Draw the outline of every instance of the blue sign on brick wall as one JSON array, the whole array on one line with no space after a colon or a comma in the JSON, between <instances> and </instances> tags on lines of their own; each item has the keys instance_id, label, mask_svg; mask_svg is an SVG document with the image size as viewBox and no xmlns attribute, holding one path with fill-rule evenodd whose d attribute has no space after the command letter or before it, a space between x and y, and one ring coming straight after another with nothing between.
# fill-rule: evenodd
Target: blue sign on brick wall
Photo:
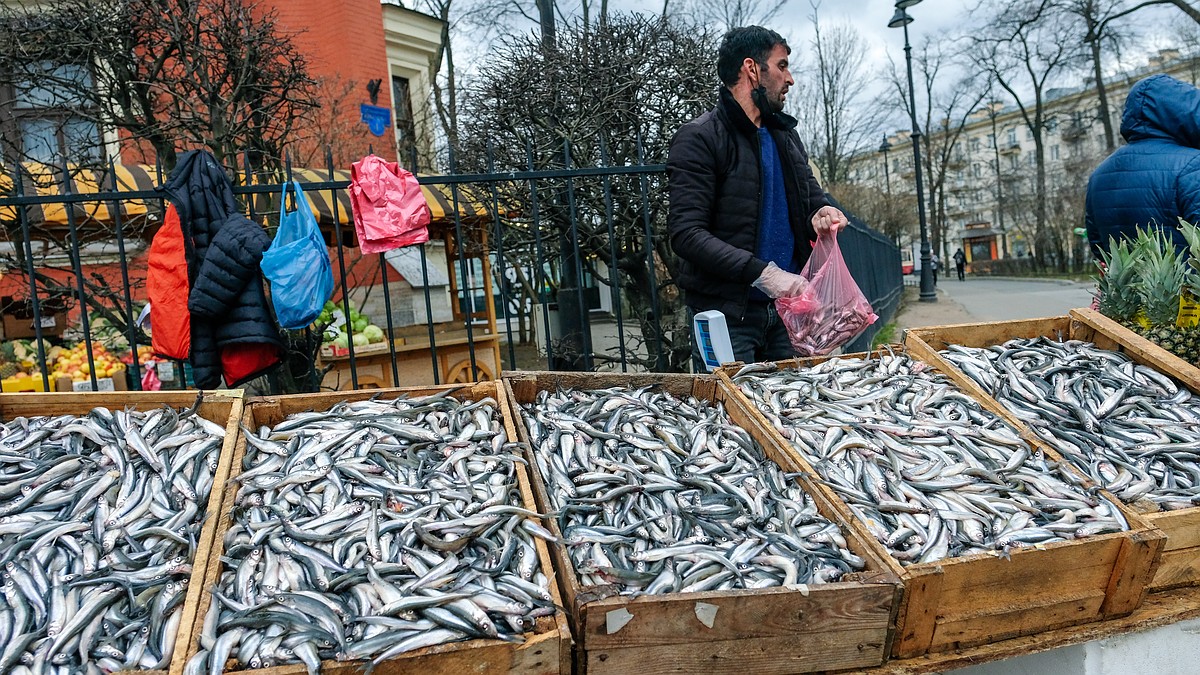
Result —
<instances>
[{"instance_id":1,"label":"blue sign on brick wall","mask_svg":"<svg viewBox=\"0 0 1200 675\"><path fill-rule=\"evenodd\" d=\"M391 121L391 112L388 108L363 103L360 107L361 120L368 126L370 132L376 136L383 136Z\"/></svg>"}]
</instances>

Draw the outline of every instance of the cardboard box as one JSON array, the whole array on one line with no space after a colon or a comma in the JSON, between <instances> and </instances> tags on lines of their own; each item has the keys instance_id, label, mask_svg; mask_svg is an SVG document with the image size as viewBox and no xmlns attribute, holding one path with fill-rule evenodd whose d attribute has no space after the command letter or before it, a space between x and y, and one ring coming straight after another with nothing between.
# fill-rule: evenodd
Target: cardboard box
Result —
<instances>
[{"instance_id":1,"label":"cardboard box","mask_svg":"<svg viewBox=\"0 0 1200 675\"><path fill-rule=\"evenodd\" d=\"M97 378L95 390L90 378L77 382L73 381L69 376L60 376L54 379L54 387L56 392L129 391L127 369L123 368L110 377Z\"/></svg>"},{"instance_id":2,"label":"cardboard box","mask_svg":"<svg viewBox=\"0 0 1200 675\"><path fill-rule=\"evenodd\" d=\"M37 338L37 333L33 321L33 305L28 299L16 299L10 296L0 297L0 319L2 323L5 339L14 339ZM66 303L63 299L48 298L39 301L40 319L42 336L61 336L66 328Z\"/></svg>"}]
</instances>

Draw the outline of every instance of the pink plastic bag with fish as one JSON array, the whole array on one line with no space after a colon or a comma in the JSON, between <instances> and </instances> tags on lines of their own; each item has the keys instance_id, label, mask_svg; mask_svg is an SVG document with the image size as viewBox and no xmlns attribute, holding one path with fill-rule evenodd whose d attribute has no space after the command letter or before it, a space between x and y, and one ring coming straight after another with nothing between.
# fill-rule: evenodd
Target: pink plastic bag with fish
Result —
<instances>
[{"instance_id":1,"label":"pink plastic bag with fish","mask_svg":"<svg viewBox=\"0 0 1200 675\"><path fill-rule=\"evenodd\" d=\"M792 346L800 356L819 356L826 355L857 337L878 318L851 275L837 243L836 234L819 236L813 248L812 254L801 273L811 284L800 296L776 299L776 308L788 331Z\"/></svg>"}]
</instances>

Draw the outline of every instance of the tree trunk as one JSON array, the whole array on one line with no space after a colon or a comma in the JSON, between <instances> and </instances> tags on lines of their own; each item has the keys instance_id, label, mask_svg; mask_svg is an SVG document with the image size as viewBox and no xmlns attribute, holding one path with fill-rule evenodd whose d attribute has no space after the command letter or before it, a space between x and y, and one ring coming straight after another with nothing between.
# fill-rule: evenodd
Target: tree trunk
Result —
<instances>
[{"instance_id":1,"label":"tree trunk","mask_svg":"<svg viewBox=\"0 0 1200 675\"><path fill-rule=\"evenodd\" d=\"M1110 153L1115 150L1115 140L1108 99L1106 87L1103 77L1101 58L1100 36L1095 31L1096 23L1090 15L1088 19L1088 34L1091 39L1091 48L1093 69L1099 104L1099 113L1102 119L1105 136L1106 150Z\"/></svg>"}]
</instances>

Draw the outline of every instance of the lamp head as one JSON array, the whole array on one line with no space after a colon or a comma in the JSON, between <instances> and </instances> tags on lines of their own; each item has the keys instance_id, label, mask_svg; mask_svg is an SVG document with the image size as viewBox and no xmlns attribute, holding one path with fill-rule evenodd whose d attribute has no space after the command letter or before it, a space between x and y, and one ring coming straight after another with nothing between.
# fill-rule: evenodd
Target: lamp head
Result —
<instances>
[{"instance_id":1,"label":"lamp head","mask_svg":"<svg viewBox=\"0 0 1200 675\"><path fill-rule=\"evenodd\" d=\"M885 133L879 149L880 153L886 153L890 150L892 146L889 142L886 133Z\"/></svg>"},{"instance_id":2,"label":"lamp head","mask_svg":"<svg viewBox=\"0 0 1200 675\"><path fill-rule=\"evenodd\" d=\"M904 9L897 6L896 12L888 24L888 28L898 28L909 25L913 20L913 19Z\"/></svg>"},{"instance_id":3,"label":"lamp head","mask_svg":"<svg viewBox=\"0 0 1200 675\"><path fill-rule=\"evenodd\" d=\"M920 3L923 0L898 0L893 4L899 9L906 9Z\"/></svg>"}]
</instances>

